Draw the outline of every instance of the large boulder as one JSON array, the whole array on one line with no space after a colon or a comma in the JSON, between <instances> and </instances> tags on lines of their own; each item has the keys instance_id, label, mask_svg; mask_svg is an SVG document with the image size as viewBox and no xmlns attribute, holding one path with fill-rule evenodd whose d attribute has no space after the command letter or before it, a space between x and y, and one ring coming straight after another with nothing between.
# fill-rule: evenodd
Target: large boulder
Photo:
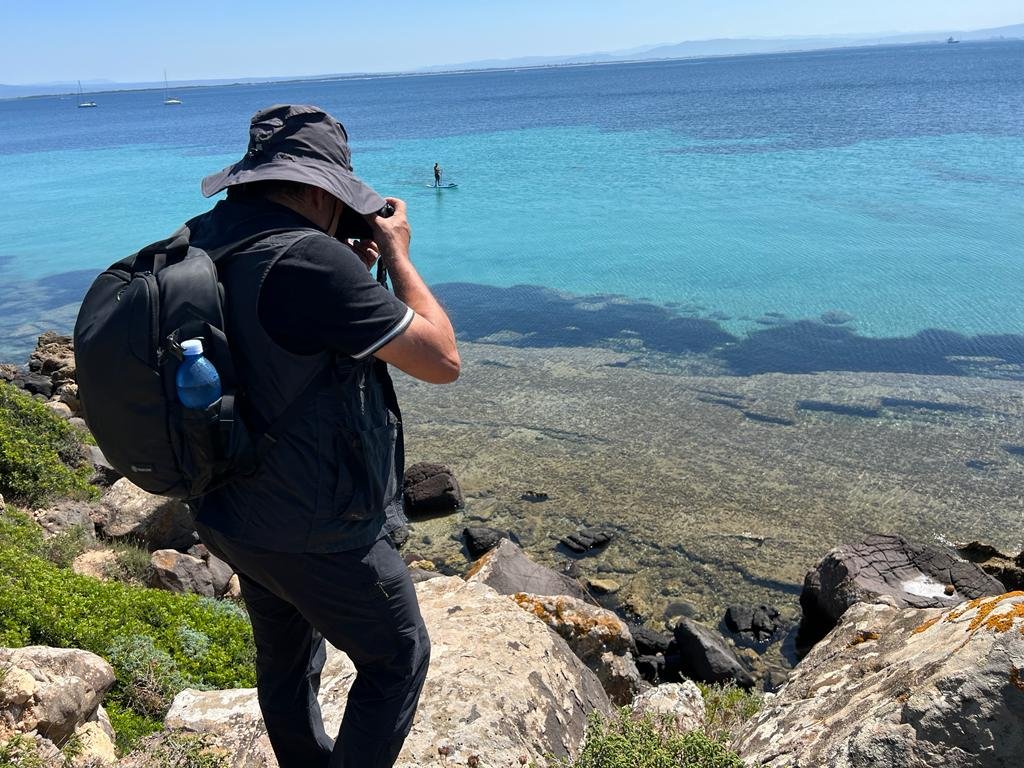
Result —
<instances>
[{"instance_id":1,"label":"large boulder","mask_svg":"<svg viewBox=\"0 0 1024 768\"><path fill-rule=\"evenodd\" d=\"M710 628L683 617L673 628L674 641L665 657L668 674L677 669L684 677L707 683L734 683L747 689L754 685L754 679L723 636Z\"/></svg>"},{"instance_id":2,"label":"large boulder","mask_svg":"<svg viewBox=\"0 0 1024 768\"><path fill-rule=\"evenodd\" d=\"M451 469L442 465L422 461L408 468L404 480L404 503L406 515L413 518L450 513L464 507L464 501L461 488Z\"/></svg>"},{"instance_id":3,"label":"large boulder","mask_svg":"<svg viewBox=\"0 0 1024 768\"><path fill-rule=\"evenodd\" d=\"M170 549L163 549L152 552L148 577L149 586L179 593L193 593L209 597L217 596L211 572L204 559Z\"/></svg>"},{"instance_id":4,"label":"large boulder","mask_svg":"<svg viewBox=\"0 0 1024 768\"><path fill-rule=\"evenodd\" d=\"M100 657L83 650L32 646L14 649L0 648L0 669L5 670L0 686L0 726L22 733L35 731L53 743L62 744L82 725L95 718L104 694L113 684L115 679L112 667Z\"/></svg>"},{"instance_id":5,"label":"large boulder","mask_svg":"<svg viewBox=\"0 0 1024 768\"><path fill-rule=\"evenodd\" d=\"M104 537L115 539L134 539L146 545L151 551L161 549L175 549L186 550L197 541L192 516L186 504L179 500L150 494L123 478L114 483L101 500L100 518L98 524Z\"/></svg>"},{"instance_id":6,"label":"large boulder","mask_svg":"<svg viewBox=\"0 0 1024 768\"><path fill-rule=\"evenodd\" d=\"M844 614L841 624L794 669L787 684L743 730L735 745L747 764L772 768L925 768L1018 768L1024 751L1024 591L974 600L950 610L899 609L891 597L881 604L857 604Z\"/></svg>"},{"instance_id":7,"label":"large boulder","mask_svg":"<svg viewBox=\"0 0 1024 768\"><path fill-rule=\"evenodd\" d=\"M978 566L960 559L951 552L930 547L915 546L899 535L871 535L859 544L842 546L832 550L807 574L800 598L803 615L801 630L801 646L810 646L828 632L850 606L860 602L872 602L887 595L900 607L931 608L948 608L977 597L1000 594L1005 591L1002 585Z\"/></svg>"},{"instance_id":8,"label":"large boulder","mask_svg":"<svg viewBox=\"0 0 1024 768\"><path fill-rule=\"evenodd\" d=\"M519 756L543 763L549 754L563 758L575 756L583 739L587 714L595 710L609 717L614 710L597 679L544 623L485 585L440 576L415 586L432 642L431 663L413 728L399 757L397 768L418 768L438 764L438 746L450 746L449 765L466 765L469 755L478 755L481 765L519 765ZM209 734L218 745L229 748L231 768L272 768L276 766L260 719L255 690L207 691L186 690L177 696L166 719L167 726ZM331 649L322 679L320 697L328 733L336 733L355 671L345 654Z\"/></svg>"},{"instance_id":9,"label":"large boulder","mask_svg":"<svg viewBox=\"0 0 1024 768\"><path fill-rule=\"evenodd\" d=\"M595 673L614 703L621 706L628 705L644 685L633 658L635 646L627 625L611 611L568 596L546 596L517 593L512 597L518 605L538 617L562 637L577 656Z\"/></svg>"},{"instance_id":10,"label":"large boulder","mask_svg":"<svg viewBox=\"0 0 1024 768\"><path fill-rule=\"evenodd\" d=\"M508 539L502 539L498 546L479 558L467 574L467 579L472 582L484 583L502 594L511 595L522 593L537 595L565 595L590 602L594 602L579 582L536 563L529 559L518 546Z\"/></svg>"}]
</instances>

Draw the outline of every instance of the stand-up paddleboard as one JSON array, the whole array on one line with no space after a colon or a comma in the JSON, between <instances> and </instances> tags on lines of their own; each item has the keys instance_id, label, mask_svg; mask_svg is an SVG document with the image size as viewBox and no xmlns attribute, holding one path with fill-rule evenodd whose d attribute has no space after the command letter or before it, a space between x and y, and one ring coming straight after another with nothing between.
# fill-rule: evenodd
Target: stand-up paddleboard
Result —
<instances>
[{"instance_id":1,"label":"stand-up paddleboard","mask_svg":"<svg viewBox=\"0 0 1024 768\"><path fill-rule=\"evenodd\" d=\"M445 183L440 185L434 184L427 184L426 186L429 188L444 189L453 188L457 188L458 185L454 183Z\"/></svg>"}]
</instances>

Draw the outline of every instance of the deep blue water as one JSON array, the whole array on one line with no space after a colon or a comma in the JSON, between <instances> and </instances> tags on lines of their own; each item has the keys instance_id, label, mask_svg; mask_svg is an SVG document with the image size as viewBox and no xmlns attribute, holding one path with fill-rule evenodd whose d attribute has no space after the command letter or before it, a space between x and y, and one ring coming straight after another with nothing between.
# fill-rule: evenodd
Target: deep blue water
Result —
<instances>
[{"instance_id":1,"label":"deep blue water","mask_svg":"<svg viewBox=\"0 0 1024 768\"><path fill-rule=\"evenodd\" d=\"M499 72L181 89L181 107L163 106L161 92L99 93L97 110L77 110L75 97L0 101L0 358L21 358L40 326L71 327L74 304L94 271L166 233L209 204L198 193L199 178L235 160L245 147L248 115L273 102L315 102L341 118L352 136L356 169L383 192L408 199L414 230L414 260L450 303L465 338L513 338L524 344L594 343L629 330L660 351L717 353L733 371L851 369L968 372L947 358L971 353L1003 359L1012 374L1024 359L1024 84L1024 42L996 42L842 50L811 53ZM436 160L460 188L442 192L425 188ZM578 299L595 294L616 294L630 301ZM515 285L537 286L572 294L565 297Z\"/></svg>"}]
</instances>

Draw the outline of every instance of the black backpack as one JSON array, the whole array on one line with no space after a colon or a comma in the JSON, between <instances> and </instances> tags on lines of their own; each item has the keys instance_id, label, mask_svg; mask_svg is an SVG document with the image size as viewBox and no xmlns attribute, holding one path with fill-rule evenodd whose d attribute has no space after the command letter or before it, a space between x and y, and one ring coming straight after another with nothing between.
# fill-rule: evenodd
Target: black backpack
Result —
<instances>
[{"instance_id":1,"label":"black backpack","mask_svg":"<svg viewBox=\"0 0 1024 768\"><path fill-rule=\"evenodd\" d=\"M129 480L150 493L188 499L195 498L256 469L259 460L291 420L310 389L321 385L328 371L322 372L262 434L249 430L240 415L236 378L224 318L224 293L215 262L272 234L289 231L299 240L315 230L272 230L210 252L190 245L187 225L171 235L110 266L96 278L83 300L74 329L74 349L80 399L87 424L108 462ZM174 377L182 358L181 341L201 337L205 356L215 365L221 379L223 397L204 410L185 408L178 400Z\"/></svg>"}]
</instances>

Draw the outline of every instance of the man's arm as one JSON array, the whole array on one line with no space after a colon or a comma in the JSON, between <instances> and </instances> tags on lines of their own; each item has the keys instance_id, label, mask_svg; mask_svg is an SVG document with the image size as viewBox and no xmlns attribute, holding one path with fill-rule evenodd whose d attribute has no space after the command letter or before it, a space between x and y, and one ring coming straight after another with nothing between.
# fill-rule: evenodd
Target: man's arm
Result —
<instances>
[{"instance_id":1,"label":"man's arm","mask_svg":"<svg viewBox=\"0 0 1024 768\"><path fill-rule=\"evenodd\" d=\"M387 218L376 217L372 223L375 230L375 242L380 246L380 255L388 269L396 296L415 312L412 322L404 332L373 353L376 357L423 381L439 384L453 382L458 378L461 364L453 328L447 314L434 297L416 270L409 257L409 245L411 234L404 202L395 198L386 198L395 208L394 214Z\"/></svg>"}]
</instances>

